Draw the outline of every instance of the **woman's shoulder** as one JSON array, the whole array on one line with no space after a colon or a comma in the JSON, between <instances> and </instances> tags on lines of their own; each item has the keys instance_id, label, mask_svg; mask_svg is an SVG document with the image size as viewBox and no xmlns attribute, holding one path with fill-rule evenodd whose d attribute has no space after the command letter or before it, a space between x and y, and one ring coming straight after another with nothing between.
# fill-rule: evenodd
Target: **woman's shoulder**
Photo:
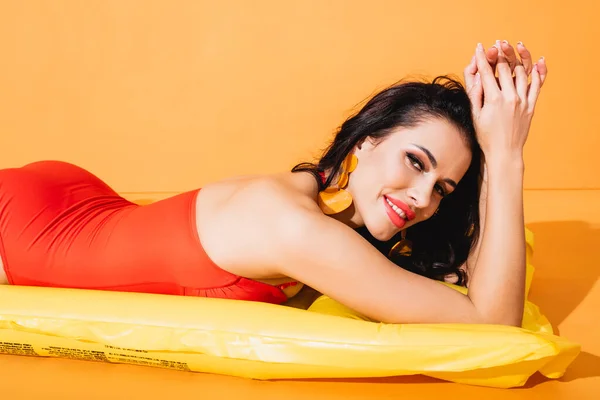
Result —
<instances>
[{"instance_id":1,"label":"woman's shoulder","mask_svg":"<svg viewBox=\"0 0 600 400\"><path fill-rule=\"evenodd\" d=\"M305 173L281 173L283 174L244 176L224 180L205 186L198 194L196 208L196 222L199 236L206 251L223 267L233 272L247 276L252 275L257 271L243 271L247 268L263 266L265 275L270 275L267 254L274 254L279 240L283 241L290 230L299 229L298 222L309 224L312 219L322 218L323 215L316 202L317 184L313 176Z\"/></svg>"},{"instance_id":2,"label":"woman's shoulder","mask_svg":"<svg viewBox=\"0 0 600 400\"><path fill-rule=\"evenodd\" d=\"M218 208L227 212L229 207L238 207L243 204L244 208L268 209L274 211L299 207L305 209L318 210L316 199L318 187L314 177L307 173L299 173L286 172L274 174L250 175L238 176L221 180L206 186L202 189L202 198L198 200L205 202L207 207L212 203L212 208Z\"/></svg>"}]
</instances>

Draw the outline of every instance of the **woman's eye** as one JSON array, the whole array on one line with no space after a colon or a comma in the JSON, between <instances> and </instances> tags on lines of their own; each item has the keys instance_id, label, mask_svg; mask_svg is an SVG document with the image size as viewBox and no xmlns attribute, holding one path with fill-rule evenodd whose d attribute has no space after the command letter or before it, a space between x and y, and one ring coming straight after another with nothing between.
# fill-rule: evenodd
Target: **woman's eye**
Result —
<instances>
[{"instance_id":1,"label":"woman's eye","mask_svg":"<svg viewBox=\"0 0 600 400\"><path fill-rule=\"evenodd\" d=\"M421 161L415 156L411 154L407 154L408 158L412 166L419 170L419 171L423 170L423 165Z\"/></svg>"},{"instance_id":2,"label":"woman's eye","mask_svg":"<svg viewBox=\"0 0 600 400\"><path fill-rule=\"evenodd\" d=\"M435 190L443 197L447 196L445 191L440 185L436 185L435 188Z\"/></svg>"}]
</instances>

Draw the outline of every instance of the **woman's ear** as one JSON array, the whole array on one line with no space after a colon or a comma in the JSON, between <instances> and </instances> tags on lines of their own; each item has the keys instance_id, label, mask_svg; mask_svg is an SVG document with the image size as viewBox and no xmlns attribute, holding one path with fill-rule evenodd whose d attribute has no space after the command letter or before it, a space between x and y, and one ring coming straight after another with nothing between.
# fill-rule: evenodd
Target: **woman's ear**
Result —
<instances>
[{"instance_id":1,"label":"woman's ear","mask_svg":"<svg viewBox=\"0 0 600 400\"><path fill-rule=\"evenodd\" d=\"M364 151L368 149L374 145L374 144L371 138L367 137L366 137L364 138L363 138L358 142L357 143L351 152L353 152L357 156L359 152Z\"/></svg>"},{"instance_id":2,"label":"woman's ear","mask_svg":"<svg viewBox=\"0 0 600 400\"><path fill-rule=\"evenodd\" d=\"M356 152L356 150L361 150L362 148L362 146L365 140L365 138L364 138L360 140L355 146L354 152Z\"/></svg>"}]
</instances>

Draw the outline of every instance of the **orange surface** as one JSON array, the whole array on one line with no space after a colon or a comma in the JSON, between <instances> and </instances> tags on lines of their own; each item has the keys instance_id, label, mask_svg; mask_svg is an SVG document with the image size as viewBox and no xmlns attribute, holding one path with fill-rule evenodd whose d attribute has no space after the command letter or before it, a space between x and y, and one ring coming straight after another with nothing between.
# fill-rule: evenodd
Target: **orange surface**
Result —
<instances>
[{"instance_id":1,"label":"orange surface","mask_svg":"<svg viewBox=\"0 0 600 400\"><path fill-rule=\"evenodd\" d=\"M48 158L72 161L95 172L131 199L160 198L236 173L279 171L316 154L353 106L378 89L408 75L460 74L479 40L489 46L495 39L522 40L537 56L545 55L551 72L539 104L526 153L526 220L536 236L534 263L536 271L531 297L565 337L583 344L583 352L560 381L547 381L535 376L525 389L505 390L478 388L417 378L343 382L264 382L130 366L0 355L0 378L3 398L43 398L78 399L163 398L167 395L230 398L418 398L557 399L597 399L600 392L600 297L598 249L600 242L600 180L597 150L600 146L597 94L600 83L594 76L600 53L594 50L600 36L599 7L593 0L573 0L567 3L506 0L501 5L471 0L449 3L443 0L423 2L376 1L363 2L306 0L300 1L111 0L101 1L0 1L0 168Z\"/></svg>"}]
</instances>

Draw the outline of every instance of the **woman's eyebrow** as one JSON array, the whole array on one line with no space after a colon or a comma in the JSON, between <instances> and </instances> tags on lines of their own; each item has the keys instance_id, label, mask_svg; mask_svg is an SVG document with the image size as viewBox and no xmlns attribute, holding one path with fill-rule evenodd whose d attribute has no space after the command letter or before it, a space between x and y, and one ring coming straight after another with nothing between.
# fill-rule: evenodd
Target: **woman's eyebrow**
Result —
<instances>
[{"instance_id":1,"label":"woman's eyebrow","mask_svg":"<svg viewBox=\"0 0 600 400\"><path fill-rule=\"evenodd\" d=\"M434 169L437 168L437 161L435 157L433 155L428 149L424 147L413 143L412 145L413 145L418 148L426 154L428 158Z\"/></svg>"},{"instance_id":2,"label":"woman's eyebrow","mask_svg":"<svg viewBox=\"0 0 600 400\"><path fill-rule=\"evenodd\" d=\"M455 189L457 187L457 183L453 180L449 178L445 178L447 179L442 180L452 186Z\"/></svg>"}]
</instances>

